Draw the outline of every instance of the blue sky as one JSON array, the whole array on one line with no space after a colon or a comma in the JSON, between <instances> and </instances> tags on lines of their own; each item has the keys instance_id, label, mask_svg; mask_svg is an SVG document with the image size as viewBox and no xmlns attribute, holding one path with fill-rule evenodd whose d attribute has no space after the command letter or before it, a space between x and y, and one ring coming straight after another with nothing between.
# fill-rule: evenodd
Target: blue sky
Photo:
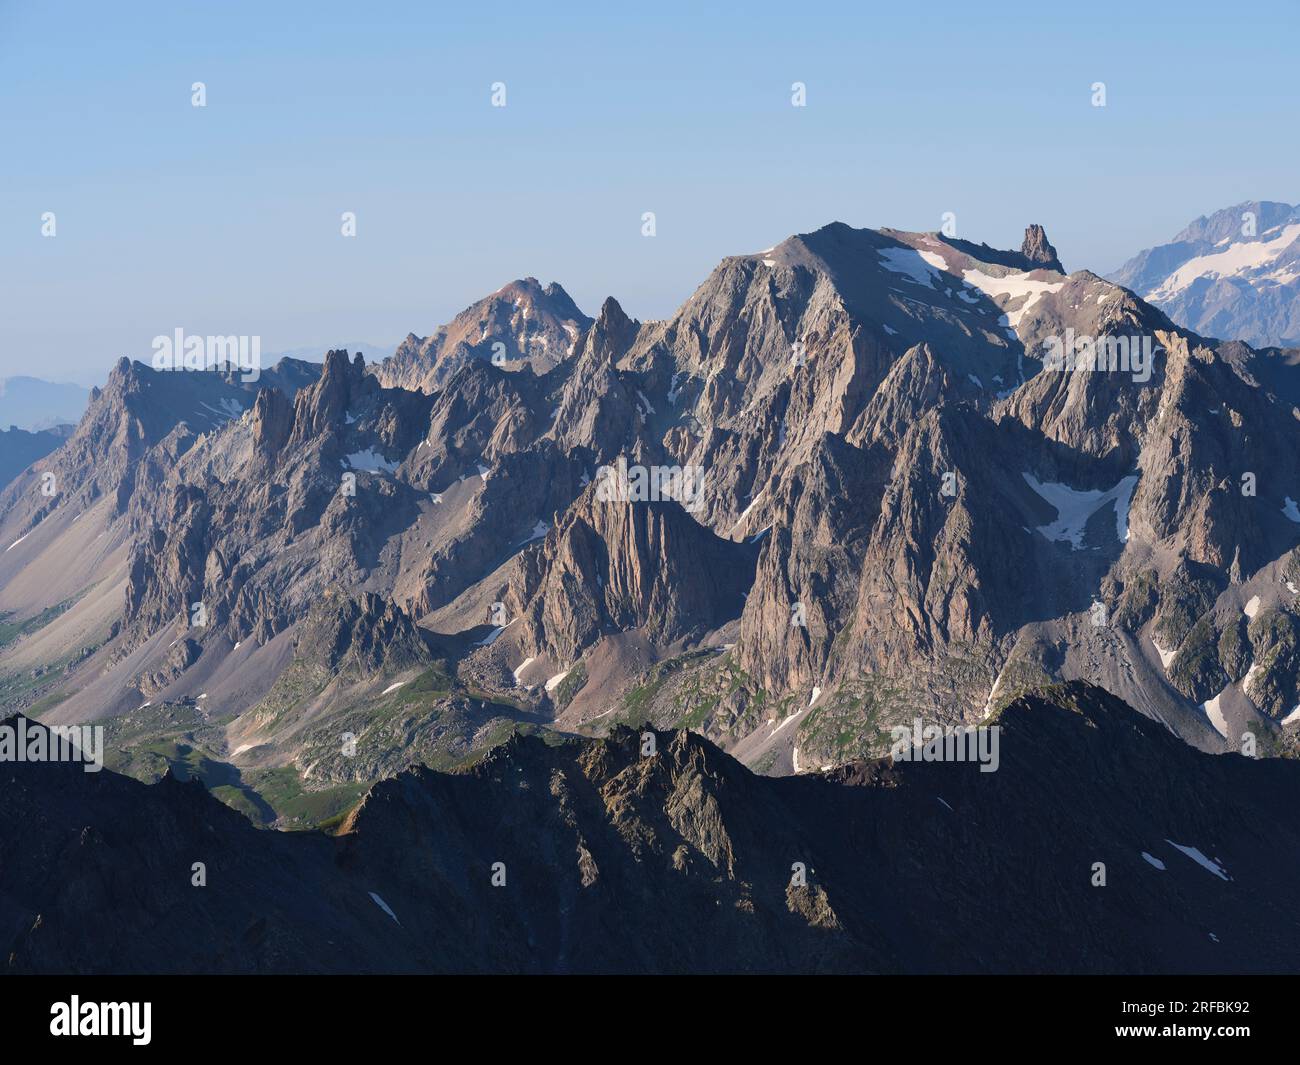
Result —
<instances>
[{"instance_id":1,"label":"blue sky","mask_svg":"<svg viewBox=\"0 0 1300 1065\"><path fill-rule=\"evenodd\" d=\"M395 3L0 3L0 372L98 383L117 356L147 357L152 336L172 332L261 335L264 351L427 333L470 303L520 275L561 282L589 314L610 294L641 319L669 315L724 255L752 252L829 221L932 231L951 210L962 238L1016 247L1028 222L1042 222L1068 268L1106 271L1200 215L1246 199L1300 200L1295 51L1300 9L1293 3L737 4L704 12L699 4L399 4ZM790 106L791 82L807 83L807 108ZM340 236L341 212L357 213L357 238ZM1090 106L1092 82L1106 82L1107 107ZM191 107L192 82L207 84L207 107ZM507 107L489 105L494 81L506 82ZM641 237L642 212L656 212L657 236ZM43 212L56 212L57 237L41 237Z\"/></svg>"}]
</instances>

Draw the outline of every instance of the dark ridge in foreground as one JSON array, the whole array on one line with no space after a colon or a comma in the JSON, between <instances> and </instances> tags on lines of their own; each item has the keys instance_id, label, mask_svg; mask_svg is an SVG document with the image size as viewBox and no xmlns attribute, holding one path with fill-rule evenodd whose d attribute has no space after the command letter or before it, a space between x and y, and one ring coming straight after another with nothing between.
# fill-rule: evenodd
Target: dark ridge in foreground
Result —
<instances>
[{"instance_id":1,"label":"dark ridge in foreground","mask_svg":"<svg viewBox=\"0 0 1300 1065\"><path fill-rule=\"evenodd\" d=\"M0 767L0 924L9 972L1208 972L1287 971L1300 951L1300 764L1200 753L1099 689L1076 683L1029 694L1002 712L998 771L983 774L973 763L855 763L823 776L759 778L695 733L655 733L657 754L642 756L642 736L624 729L606 739L559 743L517 736L463 775L414 769L376 785L336 837L259 831L196 784L167 779L151 787L106 771L90 775L74 765L7 763ZM194 862L206 863L207 887L191 886ZM807 886L791 883L795 862L806 865ZM1106 887L1094 886L1094 863L1104 863ZM505 886L492 886L497 862L504 863Z\"/></svg>"}]
</instances>

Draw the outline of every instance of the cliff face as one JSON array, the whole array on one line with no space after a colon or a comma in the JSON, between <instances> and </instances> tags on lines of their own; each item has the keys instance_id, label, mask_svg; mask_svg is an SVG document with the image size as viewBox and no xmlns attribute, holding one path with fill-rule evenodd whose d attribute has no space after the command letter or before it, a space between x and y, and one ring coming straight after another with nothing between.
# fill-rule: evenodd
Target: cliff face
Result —
<instances>
[{"instance_id":1,"label":"cliff face","mask_svg":"<svg viewBox=\"0 0 1300 1065\"><path fill-rule=\"evenodd\" d=\"M521 606L526 628L526 651L551 655L557 662L572 663L604 634L633 629L641 630L652 640L665 645L700 637L738 615L753 578L754 552L731 541L721 539L702 526L674 499L640 502L601 498L599 483L589 486L540 545L521 556L510 583L510 599Z\"/></svg>"}]
</instances>

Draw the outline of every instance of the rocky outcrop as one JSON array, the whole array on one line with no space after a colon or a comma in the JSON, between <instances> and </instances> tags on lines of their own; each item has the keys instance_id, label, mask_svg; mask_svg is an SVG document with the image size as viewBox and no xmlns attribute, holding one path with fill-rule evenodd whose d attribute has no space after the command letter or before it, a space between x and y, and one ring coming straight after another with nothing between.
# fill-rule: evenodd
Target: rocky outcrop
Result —
<instances>
[{"instance_id":1,"label":"rocky outcrop","mask_svg":"<svg viewBox=\"0 0 1300 1065\"><path fill-rule=\"evenodd\" d=\"M1065 274L1055 249L1048 240L1043 227L1037 224L1031 224L1026 230L1020 251L1025 260L1037 266Z\"/></svg>"},{"instance_id":2,"label":"rocky outcrop","mask_svg":"<svg viewBox=\"0 0 1300 1065\"><path fill-rule=\"evenodd\" d=\"M351 596L335 591L326 596L309 614L295 641L302 655L315 657L332 673L361 678L387 673L395 673L431 662L432 658L424 635L408 614L394 603L373 593Z\"/></svg>"},{"instance_id":3,"label":"rocky outcrop","mask_svg":"<svg viewBox=\"0 0 1300 1065\"><path fill-rule=\"evenodd\" d=\"M253 407L251 430L254 450L269 463L273 464L289 440L294 426L294 407L279 389L270 388L259 391Z\"/></svg>"},{"instance_id":4,"label":"rocky outcrop","mask_svg":"<svg viewBox=\"0 0 1300 1065\"><path fill-rule=\"evenodd\" d=\"M631 629L642 630L651 640L665 645L700 636L740 613L744 593L753 581L753 554L743 546L719 539L701 525L676 500L632 501L601 499L599 482L591 484L540 545L522 555L510 583L510 596L524 622L527 646L534 652L546 652L559 662L570 663L603 635Z\"/></svg>"}]
</instances>

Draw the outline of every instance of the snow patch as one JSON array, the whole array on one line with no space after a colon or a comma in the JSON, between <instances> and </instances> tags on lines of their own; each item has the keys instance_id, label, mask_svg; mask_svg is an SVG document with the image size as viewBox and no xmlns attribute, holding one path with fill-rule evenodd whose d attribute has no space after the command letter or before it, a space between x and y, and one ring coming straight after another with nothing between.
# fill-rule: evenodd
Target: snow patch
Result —
<instances>
[{"instance_id":1,"label":"snow patch","mask_svg":"<svg viewBox=\"0 0 1300 1065\"><path fill-rule=\"evenodd\" d=\"M1005 310L1006 325L1015 330L1023 316L1044 294L1057 292L1064 287L1065 282L1048 282L1031 279L1023 274L1013 274L1003 277L994 277L976 269L968 269L962 272L965 283L991 297L1001 296L1013 299L1024 298L1024 302L1016 310Z\"/></svg>"},{"instance_id":2,"label":"snow patch","mask_svg":"<svg viewBox=\"0 0 1300 1065\"><path fill-rule=\"evenodd\" d=\"M1138 479L1136 474L1125 477L1114 487L1106 491L1095 490L1081 491L1059 483L1042 483L1028 473L1023 473L1026 483L1045 501L1057 511L1057 521L1037 529L1049 540L1070 542L1074 549L1082 549L1085 527L1092 516L1108 503L1114 503L1116 514L1116 535L1119 542L1126 543L1129 537L1128 516L1133 493Z\"/></svg>"},{"instance_id":3,"label":"snow patch","mask_svg":"<svg viewBox=\"0 0 1300 1065\"><path fill-rule=\"evenodd\" d=\"M1176 843L1171 840L1165 841L1180 851L1207 870L1225 881L1229 881L1232 879L1221 865L1212 859L1208 858L1197 848Z\"/></svg>"},{"instance_id":4,"label":"snow patch","mask_svg":"<svg viewBox=\"0 0 1300 1065\"><path fill-rule=\"evenodd\" d=\"M730 532L734 533L736 529L740 527L763 494L766 489L761 489L758 493L754 495L750 502L742 512L737 521L732 527Z\"/></svg>"},{"instance_id":5,"label":"snow patch","mask_svg":"<svg viewBox=\"0 0 1300 1065\"><path fill-rule=\"evenodd\" d=\"M346 456L345 461L352 469L371 472L382 472L391 473L395 472L399 464L388 460L381 454L371 449L365 449Z\"/></svg>"},{"instance_id":6,"label":"snow patch","mask_svg":"<svg viewBox=\"0 0 1300 1065\"><path fill-rule=\"evenodd\" d=\"M1167 671L1172 660L1176 654L1176 650L1166 650L1161 648L1153 634L1151 641L1157 652L1161 661L1162 667Z\"/></svg>"},{"instance_id":7,"label":"snow patch","mask_svg":"<svg viewBox=\"0 0 1300 1065\"><path fill-rule=\"evenodd\" d=\"M1226 688L1217 695L1202 705L1202 709L1206 714L1212 725L1221 736L1226 739L1228 735L1227 728L1227 723L1220 708L1220 700L1228 689Z\"/></svg>"},{"instance_id":8,"label":"snow patch","mask_svg":"<svg viewBox=\"0 0 1300 1065\"><path fill-rule=\"evenodd\" d=\"M777 733L793 720L802 714L802 711L797 711L785 717L780 723L775 726L769 734L769 738Z\"/></svg>"},{"instance_id":9,"label":"snow patch","mask_svg":"<svg viewBox=\"0 0 1300 1065\"><path fill-rule=\"evenodd\" d=\"M548 531L548 527L545 522L538 520L535 524L529 536L519 543L522 545L533 541L545 537Z\"/></svg>"},{"instance_id":10,"label":"snow patch","mask_svg":"<svg viewBox=\"0 0 1300 1065\"><path fill-rule=\"evenodd\" d=\"M545 683L545 690L548 692L552 691L571 673L571 668L563 671L549 678Z\"/></svg>"},{"instance_id":11,"label":"snow patch","mask_svg":"<svg viewBox=\"0 0 1300 1065\"><path fill-rule=\"evenodd\" d=\"M1252 662L1245 676L1242 681L1242 692L1248 696L1250 684L1254 676L1260 667L1257 663Z\"/></svg>"},{"instance_id":12,"label":"snow patch","mask_svg":"<svg viewBox=\"0 0 1300 1065\"><path fill-rule=\"evenodd\" d=\"M385 901L376 893L372 891L368 892L369 896L375 904L395 921L400 927L400 922L393 911Z\"/></svg>"},{"instance_id":13,"label":"snow patch","mask_svg":"<svg viewBox=\"0 0 1300 1065\"><path fill-rule=\"evenodd\" d=\"M215 407L201 400L199 405L218 417L228 421L241 416L244 409L238 401L228 397L220 399Z\"/></svg>"},{"instance_id":14,"label":"snow patch","mask_svg":"<svg viewBox=\"0 0 1300 1065\"><path fill-rule=\"evenodd\" d=\"M494 643L504 630L514 624L517 619L513 619L504 626L495 627L483 640L476 643L476 645L481 647L490 646Z\"/></svg>"},{"instance_id":15,"label":"snow patch","mask_svg":"<svg viewBox=\"0 0 1300 1065\"><path fill-rule=\"evenodd\" d=\"M386 695L397 690L406 684L406 680L405 681L397 682L389 686L381 692L381 695Z\"/></svg>"},{"instance_id":16,"label":"snow patch","mask_svg":"<svg viewBox=\"0 0 1300 1065\"><path fill-rule=\"evenodd\" d=\"M922 252L909 248L886 248L877 250L885 268L892 273L900 275L917 284L931 288L939 278L939 273L947 267L942 257L932 252Z\"/></svg>"}]
</instances>

